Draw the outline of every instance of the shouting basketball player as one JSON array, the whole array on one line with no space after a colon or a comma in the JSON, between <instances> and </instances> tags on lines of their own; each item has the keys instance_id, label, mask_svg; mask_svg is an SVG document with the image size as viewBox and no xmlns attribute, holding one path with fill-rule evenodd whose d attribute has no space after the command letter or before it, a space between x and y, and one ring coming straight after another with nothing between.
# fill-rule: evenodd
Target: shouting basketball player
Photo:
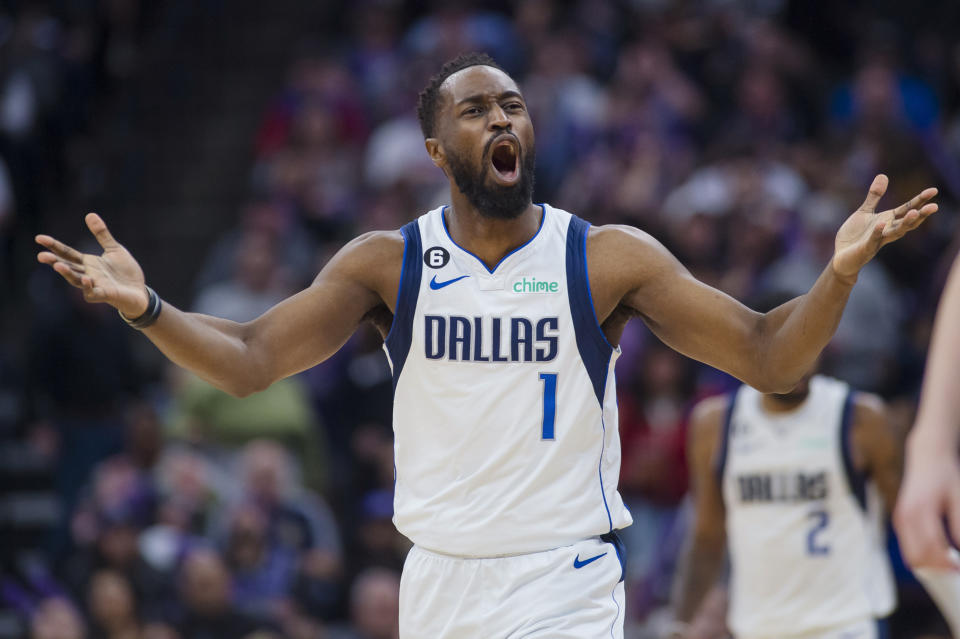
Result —
<instances>
[{"instance_id":1,"label":"shouting basketball player","mask_svg":"<svg viewBox=\"0 0 960 639\"><path fill-rule=\"evenodd\" d=\"M571 638L623 636L622 552L614 531L632 523L616 487L620 459L613 368L624 323L638 315L667 345L765 390L789 390L809 368L834 331L860 268L885 244L905 235L936 210L931 187L895 209L874 213L888 180L878 175L863 205L839 228L834 257L809 293L762 315L698 281L660 244L640 230L621 226L595 228L572 214L532 200L535 142L527 106L517 84L488 57L472 53L445 64L421 95L418 111L428 154L450 181L450 204L425 214L399 230L368 233L349 243L324 267L311 286L247 324L179 311L147 288L141 268L94 213L85 220L104 250L102 256L83 254L46 235L36 240L47 249L38 255L92 302L108 302L174 362L228 392L243 396L324 361L340 348L362 322L371 321L380 329L393 373L396 475L395 524L416 544L406 560L401 589L400 634L406 638L534 637Z\"/></svg>"}]
</instances>

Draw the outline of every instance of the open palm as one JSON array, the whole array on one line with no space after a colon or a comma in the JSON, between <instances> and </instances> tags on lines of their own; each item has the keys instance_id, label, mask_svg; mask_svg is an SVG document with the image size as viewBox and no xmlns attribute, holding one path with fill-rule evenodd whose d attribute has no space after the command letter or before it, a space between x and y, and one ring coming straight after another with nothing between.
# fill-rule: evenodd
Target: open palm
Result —
<instances>
[{"instance_id":1,"label":"open palm","mask_svg":"<svg viewBox=\"0 0 960 639\"><path fill-rule=\"evenodd\" d=\"M47 235L38 235L35 241L48 250L38 254L38 261L49 265L72 285L82 290L85 300L89 302L102 302L112 305L129 318L138 317L146 310L148 301L143 271L131 254L113 238L102 219L96 213L89 213L84 220L104 251L102 255L85 254Z\"/></svg>"},{"instance_id":2,"label":"open palm","mask_svg":"<svg viewBox=\"0 0 960 639\"><path fill-rule=\"evenodd\" d=\"M859 271L877 252L881 247L896 240L917 227L939 208L936 203L929 202L938 192L936 188L928 188L896 208L876 213L874 209L888 187L888 178L881 174L874 178L865 201L842 225L836 234L833 264L834 271L843 277L855 277Z\"/></svg>"}]
</instances>

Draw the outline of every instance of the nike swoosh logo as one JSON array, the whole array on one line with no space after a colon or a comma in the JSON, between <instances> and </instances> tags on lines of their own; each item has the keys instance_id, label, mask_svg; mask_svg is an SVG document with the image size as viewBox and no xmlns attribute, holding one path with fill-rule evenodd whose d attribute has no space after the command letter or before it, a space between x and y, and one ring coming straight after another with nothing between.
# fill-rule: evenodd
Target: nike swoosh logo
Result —
<instances>
[{"instance_id":1,"label":"nike swoosh logo","mask_svg":"<svg viewBox=\"0 0 960 639\"><path fill-rule=\"evenodd\" d=\"M436 290L440 289L463 279L469 277L469 275L465 275L441 282L437 282L436 275L434 275L429 284L431 289Z\"/></svg>"},{"instance_id":2,"label":"nike swoosh logo","mask_svg":"<svg viewBox=\"0 0 960 639\"><path fill-rule=\"evenodd\" d=\"M580 561L578 553L573 565L575 569L579 569L593 562L606 555L608 553L606 552L600 554L590 558Z\"/></svg>"}]
</instances>

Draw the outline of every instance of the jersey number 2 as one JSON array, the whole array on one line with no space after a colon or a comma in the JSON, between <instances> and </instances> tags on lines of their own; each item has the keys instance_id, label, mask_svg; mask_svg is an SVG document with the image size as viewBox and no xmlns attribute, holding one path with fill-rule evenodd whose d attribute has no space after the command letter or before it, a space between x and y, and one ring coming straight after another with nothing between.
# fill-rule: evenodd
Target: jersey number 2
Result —
<instances>
[{"instance_id":1,"label":"jersey number 2","mask_svg":"<svg viewBox=\"0 0 960 639\"><path fill-rule=\"evenodd\" d=\"M544 382L543 403L542 440L555 440L555 435L556 396L557 390L557 378L559 376L555 373L540 373L538 378Z\"/></svg>"},{"instance_id":2,"label":"jersey number 2","mask_svg":"<svg viewBox=\"0 0 960 639\"><path fill-rule=\"evenodd\" d=\"M824 510L816 510L808 513L808 519L814 519L815 523L808 533L807 538L807 548L808 554L821 556L829 554L829 546L823 543L818 544L817 535L827 527L829 523L829 513Z\"/></svg>"}]
</instances>

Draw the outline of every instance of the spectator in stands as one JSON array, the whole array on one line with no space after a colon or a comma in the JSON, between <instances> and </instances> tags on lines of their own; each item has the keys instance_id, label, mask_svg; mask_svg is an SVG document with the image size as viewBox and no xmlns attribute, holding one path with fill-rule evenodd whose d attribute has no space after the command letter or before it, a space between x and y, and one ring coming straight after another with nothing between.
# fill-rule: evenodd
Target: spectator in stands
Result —
<instances>
[{"instance_id":1,"label":"spectator in stands","mask_svg":"<svg viewBox=\"0 0 960 639\"><path fill-rule=\"evenodd\" d=\"M202 637L212 639L246 639L256 634L260 637L273 637L276 630L273 624L259 619L236 607L231 597L231 577L227 568L218 554L210 550L197 549L185 559L181 571L180 594L183 610L182 617L173 624L185 638Z\"/></svg>"},{"instance_id":2,"label":"spectator in stands","mask_svg":"<svg viewBox=\"0 0 960 639\"><path fill-rule=\"evenodd\" d=\"M171 528L186 536L208 534L212 527L217 509L224 498L212 463L199 453L186 447L168 446L158 466L156 474L160 501L157 514L157 523Z\"/></svg>"},{"instance_id":3,"label":"spectator in stands","mask_svg":"<svg viewBox=\"0 0 960 639\"><path fill-rule=\"evenodd\" d=\"M252 235L272 238L273 244L283 248L277 255L280 281L288 282L295 288L311 282L316 273L314 261L315 247L292 207L281 203L277 199L261 198L251 201L242 208L237 228L233 228L221 235L209 252L203 266L194 283L198 291L204 290L213 285L227 281L234 277L240 253L244 248L244 241Z\"/></svg>"},{"instance_id":4,"label":"spectator in stands","mask_svg":"<svg viewBox=\"0 0 960 639\"><path fill-rule=\"evenodd\" d=\"M353 550L350 564L355 568L384 567L398 571L402 569L404 559L410 547L410 541L398 533L392 522L393 508L393 489L376 489L363 496L359 505L359 519L353 541Z\"/></svg>"},{"instance_id":5,"label":"spectator in stands","mask_svg":"<svg viewBox=\"0 0 960 639\"><path fill-rule=\"evenodd\" d=\"M91 639L141 639L142 624L137 611L138 605L131 585L123 575L111 570L102 570L95 573L90 581L87 599L87 605L93 629L90 635Z\"/></svg>"},{"instance_id":6,"label":"spectator in stands","mask_svg":"<svg viewBox=\"0 0 960 639\"><path fill-rule=\"evenodd\" d=\"M88 636L83 618L71 602L62 597L51 597L40 602L31 620L30 627L31 639L84 639Z\"/></svg>"},{"instance_id":7,"label":"spectator in stands","mask_svg":"<svg viewBox=\"0 0 960 639\"><path fill-rule=\"evenodd\" d=\"M289 453L276 443L268 440L256 440L246 445L241 456L241 469L244 485L244 500L251 505L255 505L263 520L265 540L276 554L284 553L295 561L293 578L296 582L296 595L311 614L323 618L333 617L340 595L340 581L343 573L342 548L339 532L332 511L320 497L299 485L294 476L294 463Z\"/></svg>"},{"instance_id":8,"label":"spectator in stands","mask_svg":"<svg viewBox=\"0 0 960 639\"><path fill-rule=\"evenodd\" d=\"M174 397L174 403L171 411L169 432L173 438L187 441L202 448L213 455L235 452L249 441L266 437L282 443L289 450L295 453L303 475L305 485L319 492L323 491L327 471L325 438L320 428L305 386L299 377L290 377L280 381L264 391L242 398L232 397L194 376L184 375L184 380Z\"/></svg>"},{"instance_id":9,"label":"spectator in stands","mask_svg":"<svg viewBox=\"0 0 960 639\"><path fill-rule=\"evenodd\" d=\"M359 574L352 585L350 593L350 625L332 630L330 639L399 639L399 629L398 625L400 580L398 572L382 568L371 568Z\"/></svg>"},{"instance_id":10,"label":"spectator in stands","mask_svg":"<svg viewBox=\"0 0 960 639\"><path fill-rule=\"evenodd\" d=\"M248 227L237 247L233 275L229 280L211 284L198 293L193 310L199 313L206 313L239 322L251 321L291 294L290 288L280 267L278 237L257 227Z\"/></svg>"},{"instance_id":11,"label":"spectator in stands","mask_svg":"<svg viewBox=\"0 0 960 639\"><path fill-rule=\"evenodd\" d=\"M140 552L139 543L140 535L145 526L144 521L136 515L135 510L130 507L99 513L96 521L97 531L93 544L72 554L65 563L64 574L76 598L84 597L89 590L93 577L102 570L111 570L123 576L132 586L138 600L143 602L143 613L160 614L169 609L173 598L173 585L170 575L159 570L145 560Z\"/></svg>"},{"instance_id":12,"label":"spectator in stands","mask_svg":"<svg viewBox=\"0 0 960 639\"><path fill-rule=\"evenodd\" d=\"M233 575L232 600L236 607L265 619L278 619L281 611L285 606L294 581L298 553L292 548L268 537L268 525L266 515L254 504L245 504L234 509L230 514L229 526L223 550L225 561Z\"/></svg>"}]
</instances>

